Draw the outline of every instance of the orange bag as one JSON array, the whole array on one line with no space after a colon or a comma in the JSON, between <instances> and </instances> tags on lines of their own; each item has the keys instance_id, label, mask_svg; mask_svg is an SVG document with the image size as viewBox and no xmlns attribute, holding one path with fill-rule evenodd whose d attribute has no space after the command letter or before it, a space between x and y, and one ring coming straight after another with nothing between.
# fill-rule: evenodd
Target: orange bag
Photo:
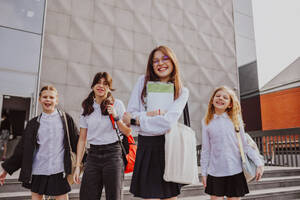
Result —
<instances>
[{"instance_id":1,"label":"orange bag","mask_svg":"<svg viewBox=\"0 0 300 200\"><path fill-rule=\"evenodd\" d=\"M131 135L127 137L125 135L122 142L122 144L126 150L126 143L123 141L127 139L128 143L128 151L126 151L126 160L127 162L124 173L129 173L133 172L136 156L137 146L132 135Z\"/></svg>"},{"instance_id":2,"label":"orange bag","mask_svg":"<svg viewBox=\"0 0 300 200\"><path fill-rule=\"evenodd\" d=\"M122 141L120 137L120 132L118 127L113 118L111 114L110 117L109 115L113 128L114 130L115 128L118 137L119 143L121 147L122 151L122 156L125 168L124 173L129 173L133 172L134 168L135 161L136 157L137 145L136 146L133 136L130 134L128 137L124 135Z\"/></svg>"}]
</instances>

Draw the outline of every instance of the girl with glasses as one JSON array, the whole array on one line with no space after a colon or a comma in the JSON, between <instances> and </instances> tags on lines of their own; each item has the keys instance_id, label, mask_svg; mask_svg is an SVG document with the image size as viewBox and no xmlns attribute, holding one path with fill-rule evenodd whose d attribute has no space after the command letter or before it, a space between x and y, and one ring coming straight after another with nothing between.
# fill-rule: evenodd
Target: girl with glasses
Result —
<instances>
[{"instance_id":1,"label":"girl with glasses","mask_svg":"<svg viewBox=\"0 0 300 200\"><path fill-rule=\"evenodd\" d=\"M149 56L146 74L139 78L132 92L128 105L127 112L124 114L123 121L129 125L133 125L139 133L138 138L138 144L136 160L130 188L130 192L134 194L134 196L146 199L176 199L180 193L181 185L173 182L166 182L163 178L165 163L165 152L164 148L165 140L164 136L178 120L181 115L189 97L189 90L183 86L180 79L180 73L177 59L171 49L165 46L160 46L154 49L153 49ZM147 112L146 107L147 92L146 89L148 81L155 81L165 83L172 83L174 86L174 102L169 106L168 110L156 110Z\"/></svg>"}]
</instances>

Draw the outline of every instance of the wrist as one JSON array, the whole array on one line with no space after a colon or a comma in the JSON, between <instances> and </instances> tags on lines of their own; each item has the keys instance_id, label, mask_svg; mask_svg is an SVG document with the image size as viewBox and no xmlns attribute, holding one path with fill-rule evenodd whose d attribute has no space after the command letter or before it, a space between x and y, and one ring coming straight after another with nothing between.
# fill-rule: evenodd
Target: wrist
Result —
<instances>
[{"instance_id":1,"label":"wrist","mask_svg":"<svg viewBox=\"0 0 300 200\"><path fill-rule=\"evenodd\" d=\"M131 118L130 121L131 126L132 125L136 125L136 119L135 118Z\"/></svg>"},{"instance_id":2,"label":"wrist","mask_svg":"<svg viewBox=\"0 0 300 200\"><path fill-rule=\"evenodd\" d=\"M136 119L136 125L139 126L140 126L140 121L138 117Z\"/></svg>"},{"instance_id":3,"label":"wrist","mask_svg":"<svg viewBox=\"0 0 300 200\"><path fill-rule=\"evenodd\" d=\"M115 122L119 121L120 120L119 116L115 116L113 117Z\"/></svg>"}]
</instances>

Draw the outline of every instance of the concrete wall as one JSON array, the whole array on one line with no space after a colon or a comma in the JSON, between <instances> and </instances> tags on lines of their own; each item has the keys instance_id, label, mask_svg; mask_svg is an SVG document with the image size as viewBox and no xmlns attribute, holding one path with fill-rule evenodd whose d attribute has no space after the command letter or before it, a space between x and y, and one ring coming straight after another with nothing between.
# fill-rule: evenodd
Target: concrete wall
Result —
<instances>
[{"instance_id":1,"label":"concrete wall","mask_svg":"<svg viewBox=\"0 0 300 200\"><path fill-rule=\"evenodd\" d=\"M179 60L181 70L185 84L190 90L190 97L189 101L192 127L199 133L201 129L200 122L205 113L208 99L215 87L224 84L238 88L233 16L233 6L231 0L224 1L216 0L105 0L48 0L47 5L41 81L41 86L49 83L53 84L58 88L60 95L60 104L78 120L81 109L81 102L90 91L89 87L95 72L106 71L112 74L115 90L114 95L122 100L127 104L131 91L138 77L145 72L148 55L153 48L159 45L167 45L174 50ZM200 142L200 133L197 140Z\"/></svg>"},{"instance_id":2,"label":"concrete wall","mask_svg":"<svg viewBox=\"0 0 300 200\"><path fill-rule=\"evenodd\" d=\"M256 60L255 34L254 33L253 15L252 4L252 0L233 0L234 4L234 17L235 23L236 41L237 59L237 63L238 67L243 66Z\"/></svg>"}]
</instances>

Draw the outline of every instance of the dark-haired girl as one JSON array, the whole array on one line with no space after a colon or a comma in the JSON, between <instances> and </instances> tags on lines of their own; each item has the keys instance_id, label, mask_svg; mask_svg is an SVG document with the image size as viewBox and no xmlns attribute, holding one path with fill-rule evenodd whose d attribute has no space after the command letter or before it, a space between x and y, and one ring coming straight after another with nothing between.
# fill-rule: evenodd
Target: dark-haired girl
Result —
<instances>
[{"instance_id":1,"label":"dark-haired girl","mask_svg":"<svg viewBox=\"0 0 300 200\"><path fill-rule=\"evenodd\" d=\"M71 173L71 161L69 143L65 124L67 123L69 131L70 141L73 150L76 152L76 145L78 141L78 131L72 118L70 115L66 114L66 122L62 112L56 109L56 105L58 104L58 94L56 89L52 86L44 86L41 90L39 96L39 102L42 107L43 112L39 116L32 119L28 122L26 128L23 133L22 139L18 144L13 155L2 164L4 171L0 173L0 183L3 184L7 173L11 174L21 168L19 179L24 187L30 189L31 191L32 200L43 200L43 195L54 196L56 200L68 200L68 195L67 194L71 189L69 184L67 181L67 175Z\"/></svg>"},{"instance_id":2,"label":"dark-haired girl","mask_svg":"<svg viewBox=\"0 0 300 200\"><path fill-rule=\"evenodd\" d=\"M188 89L183 86L180 80L179 68L177 60L172 50L165 46L159 46L152 51L149 56L146 75L140 77L132 92L128 105L127 113L125 113L123 119L126 124L135 125L136 130L139 132L138 141L138 146L136 160L130 188L130 192L134 194L134 196L149 199L176 199L180 193L181 185L173 182L166 182L163 178L165 163L165 152L164 148L165 140L164 136L179 119L187 102L189 94ZM147 113L146 106L147 93L146 89L148 81L154 81L168 83L172 83L174 86L174 102L169 106L168 110L162 111L163 110L148 111Z\"/></svg>"},{"instance_id":3,"label":"dark-haired girl","mask_svg":"<svg viewBox=\"0 0 300 200\"><path fill-rule=\"evenodd\" d=\"M82 159L86 143L87 141L90 145L90 149L88 154L86 167L82 179L80 190L80 199L85 200L91 200L100 199L101 197L103 187L105 187L105 191L106 199L113 200L117 200L121 199L121 195L123 179L124 174L123 173L124 169L120 144L118 142L117 134L113 128L109 115L111 115L122 133L128 136L131 132L131 129L124 124L121 119L125 110L124 104L119 100L114 98L110 92L113 91L112 84L112 77L106 72L100 72L95 75L91 88L92 90L87 98L82 102L83 112L80 118L80 135L77 147L77 162L79 167ZM74 177L75 183L80 183L79 175L81 170L77 166Z\"/></svg>"}]
</instances>

